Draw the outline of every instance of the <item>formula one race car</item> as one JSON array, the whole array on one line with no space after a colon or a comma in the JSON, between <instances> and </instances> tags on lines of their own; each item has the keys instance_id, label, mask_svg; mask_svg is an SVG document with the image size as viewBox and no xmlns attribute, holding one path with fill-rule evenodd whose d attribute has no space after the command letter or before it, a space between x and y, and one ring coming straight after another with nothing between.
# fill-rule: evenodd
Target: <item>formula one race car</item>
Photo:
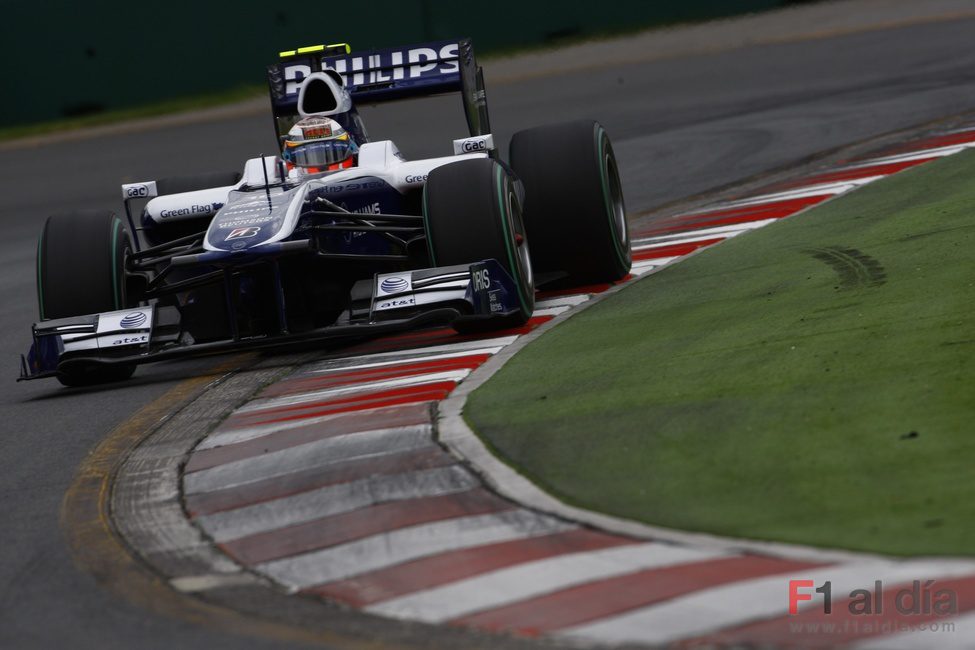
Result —
<instances>
[{"instance_id":1,"label":"formula one race car","mask_svg":"<svg viewBox=\"0 0 975 650\"><path fill-rule=\"evenodd\" d=\"M40 319L33 327L33 345L22 363L21 380L55 376L67 386L128 379L136 364L188 355L311 341L353 339L410 328L449 324L459 331L502 329L523 324L533 313L536 284L578 285L619 280L630 271L631 253L621 185L610 139L599 123L587 121L532 128L513 135L508 164L499 160L490 129L483 77L468 39L351 54L348 45L319 46L286 52L268 70L272 109L283 156L251 158L241 173L165 179L122 185L125 220L108 211L84 211L48 217L37 250L37 285ZM454 141L454 156L407 161L391 141L370 142L354 105L454 91L461 92L470 135Z\"/></svg>"}]
</instances>

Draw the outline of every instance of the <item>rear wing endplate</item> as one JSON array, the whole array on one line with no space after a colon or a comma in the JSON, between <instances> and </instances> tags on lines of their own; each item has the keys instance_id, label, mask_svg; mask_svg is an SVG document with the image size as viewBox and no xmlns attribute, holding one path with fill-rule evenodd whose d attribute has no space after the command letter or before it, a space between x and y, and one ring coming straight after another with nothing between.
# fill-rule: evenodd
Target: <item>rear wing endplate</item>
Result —
<instances>
[{"instance_id":1,"label":"rear wing endplate","mask_svg":"<svg viewBox=\"0 0 975 650\"><path fill-rule=\"evenodd\" d=\"M301 81L313 72L330 69L340 74L355 103L376 103L444 93L460 92L471 137L491 133L482 70L477 64L470 38L457 41L438 41L396 48L373 50L353 53L347 44L314 46L280 53L280 61L267 67L267 76L277 138L282 138L281 126L298 115L298 92Z\"/></svg>"}]
</instances>

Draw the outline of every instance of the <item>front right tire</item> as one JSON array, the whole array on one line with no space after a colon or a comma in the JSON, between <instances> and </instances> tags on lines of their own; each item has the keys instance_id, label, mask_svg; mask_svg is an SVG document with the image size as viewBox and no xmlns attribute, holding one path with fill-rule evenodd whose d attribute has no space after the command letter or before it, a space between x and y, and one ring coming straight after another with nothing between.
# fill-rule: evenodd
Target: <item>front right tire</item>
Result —
<instances>
[{"instance_id":1,"label":"front right tire","mask_svg":"<svg viewBox=\"0 0 975 650\"><path fill-rule=\"evenodd\" d=\"M565 285L582 285L617 281L626 277L631 267L632 255L621 182L613 148L606 130L596 121L580 121L532 128L515 133L510 144L510 165L524 184L525 195L524 218L532 249L536 273L562 277Z\"/></svg>"},{"instance_id":2,"label":"front right tire","mask_svg":"<svg viewBox=\"0 0 975 650\"><path fill-rule=\"evenodd\" d=\"M125 259L132 246L128 230L114 213L107 211L80 211L48 217L40 237L37 252L37 287L39 314L41 321L121 310L129 306L126 293ZM77 386L123 380L132 376L135 365L98 365L59 373L58 378L64 385Z\"/></svg>"}]
</instances>

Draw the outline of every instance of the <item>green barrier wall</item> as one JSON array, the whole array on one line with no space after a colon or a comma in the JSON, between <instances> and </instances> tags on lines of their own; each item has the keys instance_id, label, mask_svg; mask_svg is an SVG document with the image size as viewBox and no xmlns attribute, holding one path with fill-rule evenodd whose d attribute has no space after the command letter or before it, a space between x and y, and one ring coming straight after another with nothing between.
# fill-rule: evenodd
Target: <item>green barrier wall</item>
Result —
<instances>
[{"instance_id":1,"label":"green barrier wall","mask_svg":"<svg viewBox=\"0 0 975 650\"><path fill-rule=\"evenodd\" d=\"M671 0L649 1L625 0L595 4L590 1L533 2L507 0L479 3L414 0L326 3L273 3L256 1L121 3L93 0L88 2L0 0L0 44L4 69L0 126L78 115L179 97L232 89L245 84L263 84L264 66L274 60L278 51L321 42L350 42L353 50L400 45L423 41L471 36L479 54L554 42L569 38L762 10L790 3L786 0Z\"/></svg>"}]
</instances>

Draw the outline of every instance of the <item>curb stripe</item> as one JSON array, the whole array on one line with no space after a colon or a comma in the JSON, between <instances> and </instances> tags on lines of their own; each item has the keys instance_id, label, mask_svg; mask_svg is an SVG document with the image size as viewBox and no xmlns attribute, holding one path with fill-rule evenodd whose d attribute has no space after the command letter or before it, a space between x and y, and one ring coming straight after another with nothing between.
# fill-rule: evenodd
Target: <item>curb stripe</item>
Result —
<instances>
[{"instance_id":1,"label":"curb stripe","mask_svg":"<svg viewBox=\"0 0 975 650\"><path fill-rule=\"evenodd\" d=\"M633 256L633 260L644 260L667 257L677 257L686 255L700 248L702 248L725 241L725 238L714 238L694 242L664 245L647 250L642 250L634 251Z\"/></svg>"},{"instance_id":2,"label":"curb stripe","mask_svg":"<svg viewBox=\"0 0 975 650\"><path fill-rule=\"evenodd\" d=\"M589 298L589 296L585 294L570 294L559 297L555 297L545 300L541 300L535 303L537 308L547 308L565 306L571 307L586 302Z\"/></svg>"},{"instance_id":3,"label":"curb stripe","mask_svg":"<svg viewBox=\"0 0 975 650\"><path fill-rule=\"evenodd\" d=\"M900 152L905 152L946 147L953 145L960 145L970 143L975 143L975 135L969 130L956 133L931 137L901 145L896 145L884 150L884 154L894 154Z\"/></svg>"},{"instance_id":4,"label":"curb stripe","mask_svg":"<svg viewBox=\"0 0 975 650\"><path fill-rule=\"evenodd\" d=\"M961 575L971 571L972 563L909 561L866 560L861 562L841 565L829 565L797 572L743 581L721 587L706 589L653 606L562 631L567 636L613 642L669 643L680 639L710 634L720 629L762 619L786 616L788 608L788 580L812 579L817 586L830 579L834 593L850 593L853 589L872 587L876 579L891 584L921 577L934 578ZM701 612L708 612L708 616L701 616Z\"/></svg>"},{"instance_id":5,"label":"curb stripe","mask_svg":"<svg viewBox=\"0 0 975 650\"><path fill-rule=\"evenodd\" d=\"M929 162L937 157L922 157L906 161L882 163L860 166L853 168L825 173L800 181L775 186L773 187L792 188L800 187L807 184L837 182L860 179L875 176L887 176L907 169L911 167Z\"/></svg>"},{"instance_id":6,"label":"curb stripe","mask_svg":"<svg viewBox=\"0 0 975 650\"><path fill-rule=\"evenodd\" d=\"M826 614L819 607L809 607L795 615L766 620L723 631L710 636L689 640L687 644L716 645L734 645L746 642L771 646L820 647L827 638L830 645L844 645L876 636L882 636L909 626L948 618L932 613L900 614L896 607L895 597L899 590L911 590L912 584L908 582L899 584L883 584L882 614L851 614L849 608L852 600L834 592L831 614ZM964 578L934 581L930 588L932 593L943 588L953 591L957 598L958 614L975 610L975 575ZM831 632L816 631L827 625L832 627ZM871 600L872 607L876 608L881 604Z\"/></svg>"},{"instance_id":7,"label":"curb stripe","mask_svg":"<svg viewBox=\"0 0 975 650\"><path fill-rule=\"evenodd\" d=\"M387 366L418 361L449 358L475 354L485 354L492 355L517 339L517 336L505 336L497 338L483 339L402 351L381 352L373 354L331 359L323 363L311 364L294 375L295 378L304 378L343 370Z\"/></svg>"},{"instance_id":8,"label":"curb stripe","mask_svg":"<svg viewBox=\"0 0 975 650\"><path fill-rule=\"evenodd\" d=\"M456 387L456 382L443 382L439 384L427 384L419 386L361 395L355 398L330 401L323 404L313 404L304 406L299 409L291 406L281 410L292 413L285 416L259 420L248 423L255 425L264 425L284 423L352 412L402 405L440 401ZM270 414L262 411L240 416L240 419L267 418ZM305 410L305 413L293 413L297 410Z\"/></svg>"},{"instance_id":9,"label":"curb stripe","mask_svg":"<svg viewBox=\"0 0 975 650\"><path fill-rule=\"evenodd\" d=\"M295 430L303 430L319 426L327 427L334 423L360 416L364 418L378 418L380 414L412 408L431 408L432 404L408 404L397 406L379 407L357 411L355 415L341 413L313 418L308 418L303 421L294 421L253 426L230 426L226 421L197 446L197 450L208 450L260 439L269 439L274 436ZM393 421L392 426L398 426L400 421ZM381 425L375 428L386 428ZM366 429L372 429L366 425Z\"/></svg>"},{"instance_id":10,"label":"curb stripe","mask_svg":"<svg viewBox=\"0 0 975 650\"><path fill-rule=\"evenodd\" d=\"M851 169L889 163L902 162L924 158L931 160L956 154L963 151L972 145L959 145L939 148L920 150L912 150L906 153L903 153L867 159L860 159L842 167L839 169Z\"/></svg>"},{"instance_id":11,"label":"curb stripe","mask_svg":"<svg viewBox=\"0 0 975 650\"><path fill-rule=\"evenodd\" d=\"M804 184L796 188L789 190L758 195L723 203L719 207L726 208L762 205L806 198L836 196L881 179L882 175L874 175L838 182L819 184Z\"/></svg>"},{"instance_id":12,"label":"curb stripe","mask_svg":"<svg viewBox=\"0 0 975 650\"><path fill-rule=\"evenodd\" d=\"M493 513L514 509L515 505L479 487L463 492L382 503L340 514L321 518L284 528L236 539L222 545L223 550L245 565L259 563L338 545L391 530L464 516Z\"/></svg>"},{"instance_id":13,"label":"curb stripe","mask_svg":"<svg viewBox=\"0 0 975 650\"><path fill-rule=\"evenodd\" d=\"M395 362L376 367L351 370L337 369L333 372L323 372L314 376L282 381L268 388L260 394L261 399L310 392L327 388L384 379L391 379L425 373L431 373L463 369L474 369L490 358L490 354L475 354L412 362Z\"/></svg>"},{"instance_id":14,"label":"curb stripe","mask_svg":"<svg viewBox=\"0 0 975 650\"><path fill-rule=\"evenodd\" d=\"M335 463L420 448L434 444L430 436L432 428L428 425L417 425L410 427L398 427L357 432L320 440L262 455L239 460L189 474L184 477L185 493L191 494L242 485L314 467L322 468Z\"/></svg>"},{"instance_id":15,"label":"curb stripe","mask_svg":"<svg viewBox=\"0 0 975 650\"><path fill-rule=\"evenodd\" d=\"M422 425L432 425L432 414L427 404L416 404L373 411L368 413L345 414L336 416L325 424L308 424L275 432L261 437L199 451L192 455L184 470L186 474L235 461L266 454L329 438L355 433L398 427L408 427Z\"/></svg>"},{"instance_id":16,"label":"curb stripe","mask_svg":"<svg viewBox=\"0 0 975 650\"><path fill-rule=\"evenodd\" d=\"M821 195L811 197L761 205L679 216L662 222L657 226L648 229L641 232L641 236L679 232L685 232L691 229L713 227L725 225L738 224L754 221L783 218L828 199L832 195Z\"/></svg>"},{"instance_id":17,"label":"curb stripe","mask_svg":"<svg viewBox=\"0 0 975 650\"><path fill-rule=\"evenodd\" d=\"M422 591L368 607L367 611L377 614L432 623L462 623L467 619L461 618L472 613L507 606L517 608L519 602L529 602L530 598L554 592L602 578L630 574L645 569L687 564L713 558L717 553L650 542L542 559L474 577L435 589Z\"/></svg>"},{"instance_id":18,"label":"curb stripe","mask_svg":"<svg viewBox=\"0 0 975 650\"><path fill-rule=\"evenodd\" d=\"M576 526L521 509L509 512L458 518L448 521L410 527L370 537L354 542L286 559L255 565L256 569L285 585L299 589L347 578L434 554L497 542L546 535L570 529Z\"/></svg>"},{"instance_id":19,"label":"curb stripe","mask_svg":"<svg viewBox=\"0 0 975 650\"><path fill-rule=\"evenodd\" d=\"M488 572L535 560L567 554L639 543L635 540L586 529L574 529L555 534L490 544L444 553L398 565L394 567L360 575L350 580L335 582L310 588L308 592L360 607L423 590L437 587Z\"/></svg>"},{"instance_id":20,"label":"curb stripe","mask_svg":"<svg viewBox=\"0 0 975 650\"><path fill-rule=\"evenodd\" d=\"M634 244L641 244L653 242L673 242L676 240L681 240L687 237L699 237L706 238L710 236L715 236L728 237L762 227L776 221L776 219L761 220L726 226L720 226L712 228L694 229L668 234L646 237L635 241Z\"/></svg>"},{"instance_id":21,"label":"curb stripe","mask_svg":"<svg viewBox=\"0 0 975 650\"><path fill-rule=\"evenodd\" d=\"M432 446L374 457L370 457L329 464L326 472L320 467L313 467L244 485L185 496L186 507L191 516L196 517L265 502L331 485L354 482L371 476L375 477L412 471L416 471L456 464L457 460L437 446Z\"/></svg>"},{"instance_id":22,"label":"curb stripe","mask_svg":"<svg viewBox=\"0 0 975 650\"><path fill-rule=\"evenodd\" d=\"M372 506L383 502L409 500L466 491L479 486L476 477L455 465L445 467L362 479L354 482L338 484L250 506L198 518L198 523L218 542L226 542L278 529L285 529L299 524Z\"/></svg>"},{"instance_id":23,"label":"curb stripe","mask_svg":"<svg viewBox=\"0 0 975 650\"><path fill-rule=\"evenodd\" d=\"M411 373L392 378L366 378L362 381L353 381L314 391L293 393L265 399L256 399L237 409L236 414L243 415L261 411L265 412L277 412L282 409L291 407L302 408L308 405L320 405L331 402L331 398L341 397L346 398L356 398L400 388L437 385L443 382L452 382L456 384L470 373L470 369L462 368L461 369L424 373Z\"/></svg>"},{"instance_id":24,"label":"curb stripe","mask_svg":"<svg viewBox=\"0 0 975 650\"><path fill-rule=\"evenodd\" d=\"M800 570L814 565L766 557L747 556L720 558L706 561L661 568L652 568L616 577L608 577L536 598L512 603L507 606L456 619L450 622L496 631L513 631L534 636L632 610L706 588L761 576Z\"/></svg>"},{"instance_id":25,"label":"curb stripe","mask_svg":"<svg viewBox=\"0 0 975 650\"><path fill-rule=\"evenodd\" d=\"M349 353L359 354L409 349L436 345L476 341L480 342L485 341L476 334L459 334L449 328L439 328L425 331L413 332L386 337L348 348ZM552 317L533 317L524 325L491 333L496 337L526 334Z\"/></svg>"},{"instance_id":26,"label":"curb stripe","mask_svg":"<svg viewBox=\"0 0 975 650\"><path fill-rule=\"evenodd\" d=\"M671 245L686 244L710 240L722 241L747 231L750 228L740 227L735 228L719 237L711 235L701 235L692 231L685 234L668 236L663 241L655 241L651 239L641 240L648 243L634 246L634 252L642 251L646 251Z\"/></svg>"}]
</instances>

